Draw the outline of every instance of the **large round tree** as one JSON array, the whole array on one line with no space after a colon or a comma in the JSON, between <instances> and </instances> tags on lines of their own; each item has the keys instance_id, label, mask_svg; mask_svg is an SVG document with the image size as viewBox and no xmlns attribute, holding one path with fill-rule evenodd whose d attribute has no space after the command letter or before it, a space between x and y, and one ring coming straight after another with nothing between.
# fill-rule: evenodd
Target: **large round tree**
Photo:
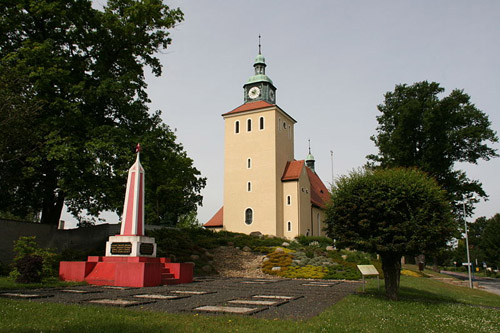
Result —
<instances>
[{"instance_id":1,"label":"large round tree","mask_svg":"<svg viewBox=\"0 0 500 333\"><path fill-rule=\"evenodd\" d=\"M327 235L337 240L337 246L379 254L381 258L387 296L391 299L397 300L402 255L428 254L446 245L456 229L445 193L435 181L419 170L401 168L397 169L361 170L340 178L332 188L331 203L327 209Z\"/></svg>"}]
</instances>

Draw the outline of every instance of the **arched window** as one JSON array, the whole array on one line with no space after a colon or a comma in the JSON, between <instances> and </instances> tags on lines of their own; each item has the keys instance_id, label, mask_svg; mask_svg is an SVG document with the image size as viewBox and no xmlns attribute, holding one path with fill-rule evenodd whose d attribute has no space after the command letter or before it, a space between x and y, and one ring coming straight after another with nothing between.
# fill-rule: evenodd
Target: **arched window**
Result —
<instances>
[{"instance_id":1,"label":"arched window","mask_svg":"<svg viewBox=\"0 0 500 333\"><path fill-rule=\"evenodd\" d=\"M236 121L235 124L235 133L238 134L240 129L239 126L240 128L239 124L240 125L239 121Z\"/></svg>"},{"instance_id":2,"label":"arched window","mask_svg":"<svg viewBox=\"0 0 500 333\"><path fill-rule=\"evenodd\" d=\"M247 191L250 192L251 192L252 188L251 182L248 182L247 185Z\"/></svg>"},{"instance_id":3,"label":"arched window","mask_svg":"<svg viewBox=\"0 0 500 333\"><path fill-rule=\"evenodd\" d=\"M248 158L247 161L247 168L250 169L252 165L251 164L251 158Z\"/></svg>"},{"instance_id":4,"label":"arched window","mask_svg":"<svg viewBox=\"0 0 500 333\"><path fill-rule=\"evenodd\" d=\"M289 194L287 197L287 205L291 205L291 197Z\"/></svg>"},{"instance_id":5,"label":"arched window","mask_svg":"<svg viewBox=\"0 0 500 333\"><path fill-rule=\"evenodd\" d=\"M260 117L259 122L259 126L260 130L264 130L264 117Z\"/></svg>"},{"instance_id":6,"label":"arched window","mask_svg":"<svg viewBox=\"0 0 500 333\"><path fill-rule=\"evenodd\" d=\"M253 120L249 119L247 121L247 130L249 133L252 129L252 121Z\"/></svg>"},{"instance_id":7,"label":"arched window","mask_svg":"<svg viewBox=\"0 0 500 333\"><path fill-rule=\"evenodd\" d=\"M251 208L247 208L245 211L245 223L248 225L252 224L253 220L253 212Z\"/></svg>"},{"instance_id":8,"label":"arched window","mask_svg":"<svg viewBox=\"0 0 500 333\"><path fill-rule=\"evenodd\" d=\"M287 230L288 232L292 231L292 225L290 221L288 221L287 224Z\"/></svg>"}]
</instances>

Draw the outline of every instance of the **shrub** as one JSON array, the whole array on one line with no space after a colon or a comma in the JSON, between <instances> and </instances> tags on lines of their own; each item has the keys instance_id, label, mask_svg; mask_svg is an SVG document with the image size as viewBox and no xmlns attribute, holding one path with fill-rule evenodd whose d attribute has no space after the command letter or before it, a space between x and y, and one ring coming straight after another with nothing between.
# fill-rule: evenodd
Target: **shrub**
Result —
<instances>
[{"instance_id":1,"label":"shrub","mask_svg":"<svg viewBox=\"0 0 500 333\"><path fill-rule=\"evenodd\" d=\"M11 278L17 280L22 273L18 268L23 266L23 270L30 270L24 266L31 263L36 266L32 269L36 270L37 265L38 259L27 259L25 258L40 257L42 263L41 272L41 278L45 278L57 276L59 261L59 255L54 252L54 250L41 248L39 246L36 242L36 236L23 236L14 242L14 251L16 254L14 260L14 270L9 274ZM21 266L18 266L19 261L23 263Z\"/></svg>"},{"instance_id":2,"label":"shrub","mask_svg":"<svg viewBox=\"0 0 500 333\"><path fill-rule=\"evenodd\" d=\"M333 245L333 240L327 237L319 236L308 236L300 235L295 238L301 245L306 246L307 246L314 242L317 242L319 247L325 248L326 246Z\"/></svg>"},{"instance_id":3,"label":"shrub","mask_svg":"<svg viewBox=\"0 0 500 333\"><path fill-rule=\"evenodd\" d=\"M325 267L308 265L303 267L293 266L287 268L283 273L279 274L280 276L288 278L304 278L321 279L325 278L325 277L328 272L328 268Z\"/></svg>"},{"instance_id":4,"label":"shrub","mask_svg":"<svg viewBox=\"0 0 500 333\"><path fill-rule=\"evenodd\" d=\"M43 263L43 259L41 256L28 254L22 258L18 259L15 263L15 268L17 272L15 281L19 283L36 283L41 282L42 278Z\"/></svg>"},{"instance_id":5,"label":"shrub","mask_svg":"<svg viewBox=\"0 0 500 333\"><path fill-rule=\"evenodd\" d=\"M292 263L293 258L292 254L283 252L274 252L267 255L268 260L262 264L262 271L267 274L280 275L287 270ZM273 271L272 268L275 267L281 267L281 271Z\"/></svg>"}]
</instances>

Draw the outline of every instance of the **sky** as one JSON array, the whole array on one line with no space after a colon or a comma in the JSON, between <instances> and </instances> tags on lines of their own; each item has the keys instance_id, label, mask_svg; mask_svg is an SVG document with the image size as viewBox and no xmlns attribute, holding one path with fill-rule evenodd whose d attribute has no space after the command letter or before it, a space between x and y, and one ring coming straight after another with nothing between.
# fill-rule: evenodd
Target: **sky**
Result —
<instances>
[{"instance_id":1,"label":"sky","mask_svg":"<svg viewBox=\"0 0 500 333\"><path fill-rule=\"evenodd\" d=\"M221 115L243 104L243 85L253 73L253 63L258 51L258 36L261 35L262 53L266 59L266 73L277 87L276 104L295 119L295 159L304 159L308 152L308 139L316 162L316 171L328 187L334 177L345 175L366 163L366 155L378 152L370 137L376 133L378 106L383 102L385 93L394 90L395 84L412 84L423 80L439 82L447 95L454 89L460 89L471 96L471 102L488 115L493 130L500 131L500 1L430 0L359 0L341 1L253 0L165 1L170 7L181 7L186 19L171 30L172 45L157 55L164 67L160 78L148 73L147 78L151 110L161 110L163 121L172 128L196 167L208 181L203 192L203 206L198 209L198 220L203 223L209 220L223 204L224 121ZM455 167L466 171L469 178L481 181L490 199L477 204L474 218L500 213L500 158L473 164L460 164ZM108 223L118 223L117 214L103 214ZM498 150L500 144L491 144Z\"/></svg>"}]
</instances>

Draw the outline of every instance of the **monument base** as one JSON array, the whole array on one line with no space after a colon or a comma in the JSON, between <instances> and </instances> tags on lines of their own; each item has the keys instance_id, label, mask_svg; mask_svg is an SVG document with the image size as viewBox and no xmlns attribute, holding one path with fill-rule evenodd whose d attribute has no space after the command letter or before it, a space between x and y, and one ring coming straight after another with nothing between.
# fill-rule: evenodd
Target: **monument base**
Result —
<instances>
[{"instance_id":1,"label":"monument base","mask_svg":"<svg viewBox=\"0 0 500 333\"><path fill-rule=\"evenodd\" d=\"M86 282L95 285L99 285L129 287L148 287L171 284L190 283L193 279L193 273L194 263L171 263L169 258L155 258L139 256L135 257L121 256L89 256L86 262L60 262L59 276L61 280L68 281Z\"/></svg>"}]
</instances>

